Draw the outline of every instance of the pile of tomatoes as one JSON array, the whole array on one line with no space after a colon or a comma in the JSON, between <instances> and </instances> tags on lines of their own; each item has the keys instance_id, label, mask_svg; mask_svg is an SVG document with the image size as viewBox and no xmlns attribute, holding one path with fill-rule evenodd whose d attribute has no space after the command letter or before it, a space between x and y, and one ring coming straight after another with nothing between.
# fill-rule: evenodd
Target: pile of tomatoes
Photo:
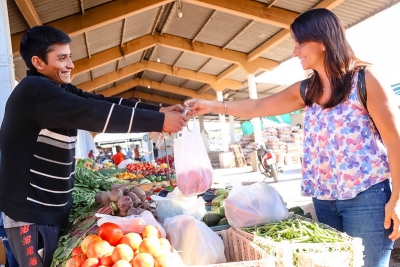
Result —
<instances>
[{"instance_id":1,"label":"pile of tomatoes","mask_svg":"<svg viewBox=\"0 0 400 267\"><path fill-rule=\"evenodd\" d=\"M144 171L150 170L155 170L155 166L148 162L144 162L146 163L131 163L126 166L127 171L134 173L142 173Z\"/></svg>"},{"instance_id":2,"label":"pile of tomatoes","mask_svg":"<svg viewBox=\"0 0 400 267\"><path fill-rule=\"evenodd\" d=\"M82 240L81 245L73 250L71 258L66 263L65 267L171 267L176 266L173 261L173 257L172 248L169 241L165 238L161 238L161 233L157 227L150 225L146 226L141 234L135 233L130 233L124 234L122 228L116 224L110 222L106 222L99 227L97 235L93 234L88 235Z\"/></svg>"}]
</instances>

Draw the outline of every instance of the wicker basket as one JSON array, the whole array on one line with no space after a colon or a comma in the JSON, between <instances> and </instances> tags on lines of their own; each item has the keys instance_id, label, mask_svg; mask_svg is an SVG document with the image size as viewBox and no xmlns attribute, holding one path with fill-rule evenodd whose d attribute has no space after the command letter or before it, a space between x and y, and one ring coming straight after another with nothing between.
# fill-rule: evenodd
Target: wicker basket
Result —
<instances>
[{"instance_id":1,"label":"wicker basket","mask_svg":"<svg viewBox=\"0 0 400 267\"><path fill-rule=\"evenodd\" d=\"M275 242L272 240L256 236L235 228L230 228L232 235L239 236L250 241L253 246L258 246L257 252L260 249L264 250L267 254L266 258L269 256L275 258L275 267L307 267L311 266L332 267L359 267L364 265L363 258L363 252L364 248L361 239L348 237L346 242L330 243L290 243L289 241ZM323 226L330 229L336 231L328 226Z\"/></svg>"},{"instance_id":2,"label":"wicker basket","mask_svg":"<svg viewBox=\"0 0 400 267\"><path fill-rule=\"evenodd\" d=\"M223 240L225 248L225 254L227 262L222 264L215 264L200 266L203 267L237 267L241 266L252 267L275 267L275 258L252 242L248 239L238 234L231 228L229 229L216 232ZM201 267L197 265L196 265L196 267Z\"/></svg>"}]
</instances>

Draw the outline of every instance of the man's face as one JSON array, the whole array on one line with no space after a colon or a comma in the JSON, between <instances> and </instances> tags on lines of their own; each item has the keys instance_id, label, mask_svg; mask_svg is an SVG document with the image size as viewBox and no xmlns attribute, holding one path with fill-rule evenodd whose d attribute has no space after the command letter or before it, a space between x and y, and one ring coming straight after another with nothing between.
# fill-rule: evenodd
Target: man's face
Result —
<instances>
[{"instance_id":1,"label":"man's face","mask_svg":"<svg viewBox=\"0 0 400 267\"><path fill-rule=\"evenodd\" d=\"M68 44L55 44L52 51L47 53L47 64L41 60L41 68L37 68L38 72L50 79L61 85L70 83L71 79L71 70L75 67L71 59L71 54L70 49Z\"/></svg>"}]
</instances>

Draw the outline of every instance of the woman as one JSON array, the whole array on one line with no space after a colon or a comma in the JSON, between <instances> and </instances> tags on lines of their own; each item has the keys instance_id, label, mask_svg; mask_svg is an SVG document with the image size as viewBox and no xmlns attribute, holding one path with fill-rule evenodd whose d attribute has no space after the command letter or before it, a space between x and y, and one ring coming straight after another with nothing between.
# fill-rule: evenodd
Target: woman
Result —
<instances>
[{"instance_id":1,"label":"woman","mask_svg":"<svg viewBox=\"0 0 400 267\"><path fill-rule=\"evenodd\" d=\"M319 221L355 237L362 237L365 248L365 267L388 266L394 240L400 237L399 227L400 205L399 197L400 177L400 129L398 109L391 101L393 92L383 87L368 68L365 73L365 79L367 95L367 110L360 102L357 89L358 71L368 64L356 58L345 37L345 32L338 19L331 11L324 9L313 9L297 17L291 26L292 37L295 44L293 56L300 58L303 70L311 69L313 73L309 78L304 102L300 92L301 81L290 86L283 91L270 97L256 100L250 99L229 102L209 101L198 99L188 100L185 104L189 109L188 115L194 116L211 112L228 114L245 118L277 115L292 112L305 107L304 130L304 152L301 189L303 195L312 197L316 212Z\"/></svg>"}]
</instances>

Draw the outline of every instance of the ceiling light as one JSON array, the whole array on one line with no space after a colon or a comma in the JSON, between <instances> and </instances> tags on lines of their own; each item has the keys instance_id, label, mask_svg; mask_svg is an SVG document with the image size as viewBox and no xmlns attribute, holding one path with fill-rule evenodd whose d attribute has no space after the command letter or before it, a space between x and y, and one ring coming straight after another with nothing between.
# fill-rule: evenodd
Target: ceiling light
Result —
<instances>
[{"instance_id":1,"label":"ceiling light","mask_svg":"<svg viewBox=\"0 0 400 267\"><path fill-rule=\"evenodd\" d=\"M182 18L183 16L182 1L183 0L176 0L176 4L175 2L176 8L176 13L178 17L178 18Z\"/></svg>"}]
</instances>

